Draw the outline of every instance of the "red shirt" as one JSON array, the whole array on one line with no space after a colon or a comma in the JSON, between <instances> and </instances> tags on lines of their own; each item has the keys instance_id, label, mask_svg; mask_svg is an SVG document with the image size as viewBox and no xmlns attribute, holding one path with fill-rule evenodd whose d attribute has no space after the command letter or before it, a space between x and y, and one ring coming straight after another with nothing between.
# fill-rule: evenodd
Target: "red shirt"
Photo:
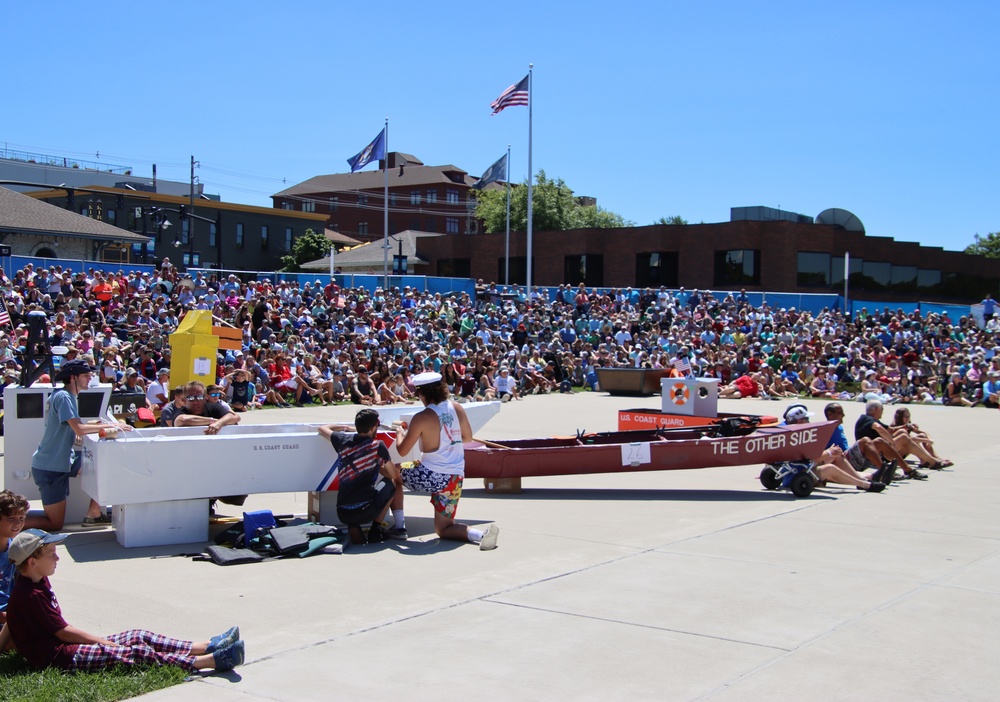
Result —
<instances>
[{"instance_id":1,"label":"red shirt","mask_svg":"<svg viewBox=\"0 0 1000 702\"><path fill-rule=\"evenodd\" d=\"M61 642L54 634L68 626L62 616L60 607L47 578L43 578L37 583L18 573L8 605L8 627L16 648L33 667L42 668L53 666L65 669L69 667L78 645Z\"/></svg>"}]
</instances>

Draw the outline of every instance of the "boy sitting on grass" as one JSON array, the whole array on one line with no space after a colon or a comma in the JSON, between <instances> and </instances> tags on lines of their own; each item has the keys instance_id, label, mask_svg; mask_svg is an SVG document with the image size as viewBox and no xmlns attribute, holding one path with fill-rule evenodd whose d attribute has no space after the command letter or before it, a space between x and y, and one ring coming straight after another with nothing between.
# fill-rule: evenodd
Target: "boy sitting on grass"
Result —
<instances>
[{"instance_id":1,"label":"boy sitting on grass","mask_svg":"<svg viewBox=\"0 0 1000 702\"><path fill-rule=\"evenodd\" d=\"M142 663L157 665L176 665L190 672L207 668L223 671L230 670L244 662L245 650L237 626L207 641L197 643L172 639L144 630L130 630L102 638L73 627L63 619L59 605L49 583L49 577L54 574L59 558L56 552L57 545L68 537L64 534L50 534L41 530L30 529L21 532L13 539L8 550L9 559L17 566L17 575L9 603L7 626L16 648L31 666L39 669L54 667L72 671L93 671L119 664L129 666Z\"/></svg>"}]
</instances>

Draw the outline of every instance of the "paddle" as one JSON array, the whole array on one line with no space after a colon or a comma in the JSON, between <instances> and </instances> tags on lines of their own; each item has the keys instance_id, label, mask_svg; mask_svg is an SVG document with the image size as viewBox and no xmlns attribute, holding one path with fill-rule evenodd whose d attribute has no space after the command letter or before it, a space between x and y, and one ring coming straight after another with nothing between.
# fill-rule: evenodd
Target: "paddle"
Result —
<instances>
[{"instance_id":1,"label":"paddle","mask_svg":"<svg viewBox=\"0 0 1000 702\"><path fill-rule=\"evenodd\" d=\"M502 449L507 450L511 450L511 447L503 445L498 443L476 438L477 437L473 437L473 441L480 443L488 447Z\"/></svg>"}]
</instances>

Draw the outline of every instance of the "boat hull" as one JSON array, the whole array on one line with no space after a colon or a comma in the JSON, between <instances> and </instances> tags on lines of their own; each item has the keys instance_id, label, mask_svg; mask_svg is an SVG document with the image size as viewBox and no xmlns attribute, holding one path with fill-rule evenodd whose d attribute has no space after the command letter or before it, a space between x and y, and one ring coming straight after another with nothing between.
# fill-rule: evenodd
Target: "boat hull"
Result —
<instances>
[{"instance_id":1,"label":"boat hull","mask_svg":"<svg viewBox=\"0 0 1000 702\"><path fill-rule=\"evenodd\" d=\"M662 429L669 429L682 427L707 426L714 424L720 419L737 417L756 419L762 425L778 424L778 418L774 416L725 413L719 413L715 416L708 417L702 416L670 414L654 409L630 409L618 411L618 431Z\"/></svg>"},{"instance_id":2,"label":"boat hull","mask_svg":"<svg viewBox=\"0 0 1000 702\"><path fill-rule=\"evenodd\" d=\"M467 445L465 453L466 477L494 479L605 473L694 469L816 459L825 448L836 426L835 421L802 425L761 427L750 435L731 437L709 437L705 427L662 431L614 432L553 439L536 439L494 442L507 448L499 448L476 444Z\"/></svg>"}]
</instances>

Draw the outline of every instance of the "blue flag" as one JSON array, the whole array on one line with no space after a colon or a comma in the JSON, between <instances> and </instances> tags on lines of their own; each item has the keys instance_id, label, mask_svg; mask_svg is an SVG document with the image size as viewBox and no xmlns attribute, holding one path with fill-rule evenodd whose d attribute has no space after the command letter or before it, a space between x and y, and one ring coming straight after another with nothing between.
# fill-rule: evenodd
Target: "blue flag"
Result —
<instances>
[{"instance_id":1,"label":"blue flag","mask_svg":"<svg viewBox=\"0 0 1000 702\"><path fill-rule=\"evenodd\" d=\"M502 180L506 180L507 176L507 156L506 154L489 167L477 183L472 186L475 189L481 189L490 183Z\"/></svg>"},{"instance_id":2,"label":"blue flag","mask_svg":"<svg viewBox=\"0 0 1000 702\"><path fill-rule=\"evenodd\" d=\"M368 165L372 160L385 159L386 155L385 150L385 127L373 141L369 144L360 152L347 160L351 168L352 173Z\"/></svg>"}]
</instances>

